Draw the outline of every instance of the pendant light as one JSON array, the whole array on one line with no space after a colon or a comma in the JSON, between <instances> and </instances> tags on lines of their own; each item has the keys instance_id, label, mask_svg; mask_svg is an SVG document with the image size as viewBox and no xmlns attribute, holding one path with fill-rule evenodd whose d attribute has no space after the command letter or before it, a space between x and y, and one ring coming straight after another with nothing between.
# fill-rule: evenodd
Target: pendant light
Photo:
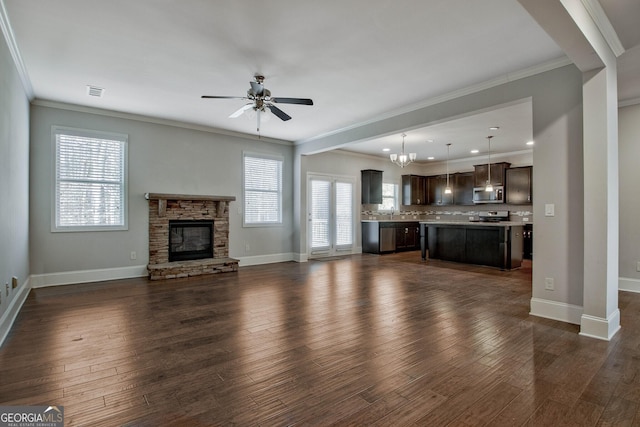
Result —
<instances>
[{"instance_id":1,"label":"pendant light","mask_svg":"<svg viewBox=\"0 0 640 427\"><path fill-rule=\"evenodd\" d=\"M403 168L416 160L416 153L410 153L407 155L404 150L405 140L406 134L402 133L402 148L400 154L390 154L390 160L395 164Z\"/></svg>"},{"instance_id":2,"label":"pendant light","mask_svg":"<svg viewBox=\"0 0 640 427\"><path fill-rule=\"evenodd\" d=\"M491 136L487 136L488 142L488 173L485 190L487 192L492 192L494 189L491 183L491 139L494 137L490 135Z\"/></svg>"},{"instance_id":3,"label":"pendant light","mask_svg":"<svg viewBox=\"0 0 640 427\"><path fill-rule=\"evenodd\" d=\"M450 149L451 143L447 143L447 152L446 173L446 180L447 178L446 186L444 192L446 194L452 194L452 190L450 186L449 177L449 161Z\"/></svg>"}]
</instances>

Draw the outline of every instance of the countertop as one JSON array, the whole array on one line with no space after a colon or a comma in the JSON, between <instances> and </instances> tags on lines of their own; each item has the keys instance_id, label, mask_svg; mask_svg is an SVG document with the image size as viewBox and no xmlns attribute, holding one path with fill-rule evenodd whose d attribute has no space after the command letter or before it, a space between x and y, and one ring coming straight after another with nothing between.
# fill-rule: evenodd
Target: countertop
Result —
<instances>
[{"instance_id":1,"label":"countertop","mask_svg":"<svg viewBox=\"0 0 640 427\"><path fill-rule=\"evenodd\" d=\"M420 224L433 225L451 225L474 226L502 227L519 226L523 226L529 223L525 223L513 221L487 222L463 221L453 221L431 220L424 220L419 222Z\"/></svg>"},{"instance_id":2,"label":"countertop","mask_svg":"<svg viewBox=\"0 0 640 427\"><path fill-rule=\"evenodd\" d=\"M469 221L456 221L436 220L414 219L407 219L405 215L405 219L361 219L361 222L384 223L398 223L409 222L413 223L417 222L421 224L434 225L452 225L475 226L503 227L512 226L523 226L527 224L532 224L532 222L505 221L495 222Z\"/></svg>"},{"instance_id":3,"label":"countertop","mask_svg":"<svg viewBox=\"0 0 640 427\"><path fill-rule=\"evenodd\" d=\"M385 223L406 222L420 222L424 221L424 220L408 218L406 215L404 219L399 218L397 219L361 219L361 222L374 222Z\"/></svg>"}]
</instances>

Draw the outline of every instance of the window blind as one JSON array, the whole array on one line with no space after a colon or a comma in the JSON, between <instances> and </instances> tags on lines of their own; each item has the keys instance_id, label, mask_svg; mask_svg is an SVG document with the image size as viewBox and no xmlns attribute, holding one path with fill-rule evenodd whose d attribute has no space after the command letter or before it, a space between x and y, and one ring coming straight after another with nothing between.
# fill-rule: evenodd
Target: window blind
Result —
<instances>
[{"instance_id":1,"label":"window blind","mask_svg":"<svg viewBox=\"0 0 640 427\"><path fill-rule=\"evenodd\" d=\"M270 158L257 157L246 155L244 157L244 220L245 224L278 224L282 222L282 160Z\"/></svg>"},{"instance_id":2,"label":"window blind","mask_svg":"<svg viewBox=\"0 0 640 427\"><path fill-rule=\"evenodd\" d=\"M311 224L312 228L311 233L311 248L328 248L330 244L330 232L329 228L330 224L330 206L331 184L329 181L319 180L313 180L311 183Z\"/></svg>"},{"instance_id":3,"label":"window blind","mask_svg":"<svg viewBox=\"0 0 640 427\"><path fill-rule=\"evenodd\" d=\"M353 207L352 202L353 198L352 194L353 190L353 186L351 183L341 182L336 182L336 245L351 245L353 242Z\"/></svg>"},{"instance_id":4,"label":"window blind","mask_svg":"<svg viewBox=\"0 0 640 427\"><path fill-rule=\"evenodd\" d=\"M54 128L56 165L55 172L55 229L59 231L66 229L110 228L123 229L126 225L126 135L112 135L106 136L88 131Z\"/></svg>"}]
</instances>

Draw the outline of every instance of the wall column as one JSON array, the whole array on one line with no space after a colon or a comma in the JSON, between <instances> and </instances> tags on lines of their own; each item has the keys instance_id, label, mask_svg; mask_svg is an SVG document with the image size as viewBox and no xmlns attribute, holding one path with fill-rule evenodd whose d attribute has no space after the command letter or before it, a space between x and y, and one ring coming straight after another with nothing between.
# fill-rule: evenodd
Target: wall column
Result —
<instances>
[{"instance_id":1,"label":"wall column","mask_svg":"<svg viewBox=\"0 0 640 427\"><path fill-rule=\"evenodd\" d=\"M619 204L618 191L618 131L617 108L617 76L615 61L602 68L584 73L583 92L583 109L584 137L583 146L584 182L584 309L581 321L581 334L608 340L620 329L620 315L618 307Z\"/></svg>"}]
</instances>

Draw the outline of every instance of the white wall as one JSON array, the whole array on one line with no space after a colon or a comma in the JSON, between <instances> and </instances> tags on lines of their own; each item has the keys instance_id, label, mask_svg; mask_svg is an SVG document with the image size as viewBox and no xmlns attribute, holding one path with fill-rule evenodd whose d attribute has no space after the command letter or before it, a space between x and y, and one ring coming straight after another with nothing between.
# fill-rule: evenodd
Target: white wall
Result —
<instances>
[{"instance_id":1,"label":"white wall","mask_svg":"<svg viewBox=\"0 0 640 427\"><path fill-rule=\"evenodd\" d=\"M620 288L640 292L640 274L637 270L637 264L640 260L640 224L638 220L640 213L640 192L638 188L640 181L640 171L638 167L640 158L640 104L619 109L619 183L620 219L619 262Z\"/></svg>"},{"instance_id":2,"label":"white wall","mask_svg":"<svg viewBox=\"0 0 640 427\"><path fill-rule=\"evenodd\" d=\"M291 259L292 196L292 147L288 144L277 144L138 120L50 106L37 103L31 109L31 268L35 286L91 280L92 274L77 274L92 270L96 279L143 274L148 261L148 203L144 196L145 192L236 196L236 201L230 204L230 256L246 264ZM53 168L51 125L59 125L128 134L129 178L129 231L118 231L51 233L51 211ZM283 226L242 228L242 155L243 151L281 155L284 159L283 194ZM130 260L131 251L137 252L137 260ZM106 275L97 272L108 268Z\"/></svg>"},{"instance_id":3,"label":"white wall","mask_svg":"<svg viewBox=\"0 0 640 427\"><path fill-rule=\"evenodd\" d=\"M29 230L28 226L29 206L29 103L5 40L0 31L0 244L0 292L2 301L0 305L0 343L2 343L9 327L28 291L29 263ZM10 286L12 277L18 277L19 287L10 290L7 297L5 286L8 282Z\"/></svg>"}]
</instances>

